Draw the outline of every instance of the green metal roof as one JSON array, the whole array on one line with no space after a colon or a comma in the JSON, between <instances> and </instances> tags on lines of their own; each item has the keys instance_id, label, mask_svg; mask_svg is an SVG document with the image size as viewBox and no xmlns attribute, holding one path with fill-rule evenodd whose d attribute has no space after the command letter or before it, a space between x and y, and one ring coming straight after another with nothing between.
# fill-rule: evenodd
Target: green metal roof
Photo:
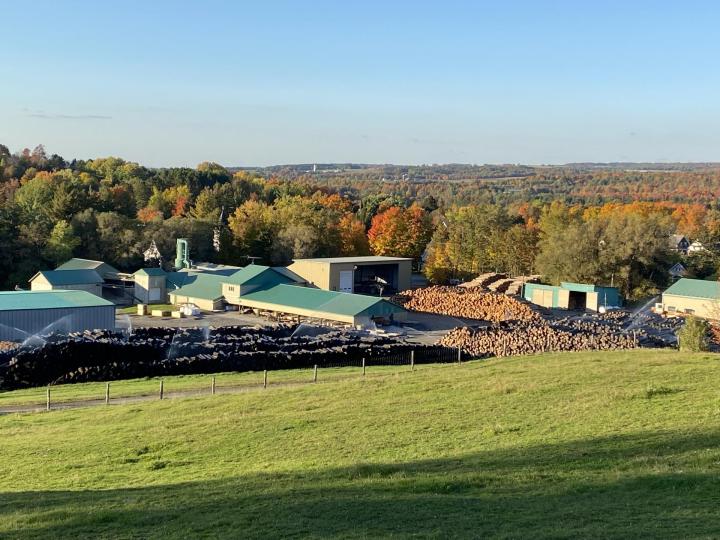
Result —
<instances>
[{"instance_id":1,"label":"green metal roof","mask_svg":"<svg viewBox=\"0 0 720 540\"><path fill-rule=\"evenodd\" d=\"M56 290L52 291L0 291L0 311L7 311L41 309L79 308L84 307L115 306L113 303L86 291L74 290L69 291Z\"/></svg>"},{"instance_id":2,"label":"green metal roof","mask_svg":"<svg viewBox=\"0 0 720 540\"><path fill-rule=\"evenodd\" d=\"M664 292L663 294L711 299L716 300L720 300L720 283L716 281L701 280L685 278L681 278Z\"/></svg>"},{"instance_id":3,"label":"green metal roof","mask_svg":"<svg viewBox=\"0 0 720 540\"><path fill-rule=\"evenodd\" d=\"M56 268L56 270L80 270L84 269L95 270L101 274L108 273L118 273L118 270L103 261L99 261L79 258L72 258Z\"/></svg>"},{"instance_id":4,"label":"green metal roof","mask_svg":"<svg viewBox=\"0 0 720 540\"><path fill-rule=\"evenodd\" d=\"M404 311L403 307L393 305L381 298L349 293L337 292L286 284L281 284L270 288L252 292L244 295L240 298L254 301L277 305L347 316L355 316L379 304L388 304L397 307L397 311Z\"/></svg>"},{"instance_id":5,"label":"green metal roof","mask_svg":"<svg viewBox=\"0 0 720 540\"><path fill-rule=\"evenodd\" d=\"M375 256L358 256L356 257L340 257L320 258L298 259L294 259L293 262L311 262L335 264L343 263L354 264L360 264L364 263L368 264L377 263L389 263L403 261L408 261L412 260L411 258L399 257Z\"/></svg>"},{"instance_id":6,"label":"green metal roof","mask_svg":"<svg viewBox=\"0 0 720 540\"><path fill-rule=\"evenodd\" d=\"M167 274L162 268L156 267L151 267L149 268L143 268L135 272L133 275L145 275L153 277L157 277L164 276Z\"/></svg>"},{"instance_id":7,"label":"green metal roof","mask_svg":"<svg viewBox=\"0 0 720 540\"><path fill-rule=\"evenodd\" d=\"M96 270L84 269L79 269L75 270L65 270L43 271L38 272L30 281L32 281L39 275L43 276L49 283L55 286L91 284L98 284L103 282L103 279Z\"/></svg>"},{"instance_id":8,"label":"green metal roof","mask_svg":"<svg viewBox=\"0 0 720 540\"><path fill-rule=\"evenodd\" d=\"M592 284L576 283L572 282L562 282L561 287L566 290L581 292L597 292L608 289L615 289L615 287L603 286L596 285Z\"/></svg>"},{"instance_id":9,"label":"green metal roof","mask_svg":"<svg viewBox=\"0 0 720 540\"><path fill-rule=\"evenodd\" d=\"M184 274L180 276L173 275L172 278L168 277L169 281L175 286L180 286L176 289L168 288L168 293L171 294L214 301L222 297L222 283L227 280L226 276L208 273L199 273L177 272L171 274Z\"/></svg>"},{"instance_id":10,"label":"green metal roof","mask_svg":"<svg viewBox=\"0 0 720 540\"><path fill-rule=\"evenodd\" d=\"M271 269L269 267L261 265L249 265L224 278L222 282L237 285L241 285L254 278L262 274L266 271Z\"/></svg>"}]
</instances>

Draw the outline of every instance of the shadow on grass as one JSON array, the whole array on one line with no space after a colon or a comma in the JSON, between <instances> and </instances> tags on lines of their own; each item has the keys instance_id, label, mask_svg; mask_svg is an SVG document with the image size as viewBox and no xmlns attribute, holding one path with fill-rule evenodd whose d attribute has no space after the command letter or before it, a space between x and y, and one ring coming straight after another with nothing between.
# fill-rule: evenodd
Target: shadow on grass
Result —
<instances>
[{"instance_id":1,"label":"shadow on grass","mask_svg":"<svg viewBox=\"0 0 720 540\"><path fill-rule=\"evenodd\" d=\"M186 464L168 462L163 468L151 471L148 463L137 462L147 470L149 487L84 491L34 491L2 493L0 505L0 536L24 538L189 538L208 537L251 538L302 537L421 537L582 538L715 537L720 531L717 509L720 502L720 478L716 473L720 455L720 433L689 434L677 432L660 432L639 435L591 439L572 443L497 450L449 459L390 464L371 464L298 473L245 475L226 479L163 485L163 475Z\"/></svg>"}]
</instances>

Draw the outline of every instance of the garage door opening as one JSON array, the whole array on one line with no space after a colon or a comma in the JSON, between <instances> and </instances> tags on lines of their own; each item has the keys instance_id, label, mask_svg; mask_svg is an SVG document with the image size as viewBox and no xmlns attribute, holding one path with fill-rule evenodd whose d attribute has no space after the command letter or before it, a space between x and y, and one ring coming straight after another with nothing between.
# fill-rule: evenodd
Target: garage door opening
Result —
<instances>
[{"instance_id":1,"label":"garage door opening","mask_svg":"<svg viewBox=\"0 0 720 540\"><path fill-rule=\"evenodd\" d=\"M398 282L399 268L397 264L384 264L382 265L364 265L356 267L354 274L354 292L363 294L378 295L384 295L395 294L398 290Z\"/></svg>"},{"instance_id":2,"label":"garage door opening","mask_svg":"<svg viewBox=\"0 0 720 540\"><path fill-rule=\"evenodd\" d=\"M569 293L568 310L582 310L586 309L587 301L587 293L583 292L575 291L570 291Z\"/></svg>"}]
</instances>

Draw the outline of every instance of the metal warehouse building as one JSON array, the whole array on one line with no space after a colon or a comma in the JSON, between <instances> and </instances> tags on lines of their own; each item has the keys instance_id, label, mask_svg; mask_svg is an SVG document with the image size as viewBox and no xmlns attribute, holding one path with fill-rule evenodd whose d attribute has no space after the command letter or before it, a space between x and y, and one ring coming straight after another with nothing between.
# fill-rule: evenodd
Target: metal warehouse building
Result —
<instances>
[{"instance_id":1,"label":"metal warehouse building","mask_svg":"<svg viewBox=\"0 0 720 540\"><path fill-rule=\"evenodd\" d=\"M709 319L720 319L720 284L716 281L710 281L685 278L681 278L662 294L661 302L656 305L656 310L670 314L683 314L694 315Z\"/></svg>"},{"instance_id":2,"label":"metal warehouse building","mask_svg":"<svg viewBox=\"0 0 720 540\"><path fill-rule=\"evenodd\" d=\"M34 334L45 331L49 332L53 330L64 333L95 329L115 329L115 304L86 291L78 290L53 290L51 291L16 291L0 292L0 340L20 341Z\"/></svg>"},{"instance_id":3,"label":"metal warehouse building","mask_svg":"<svg viewBox=\"0 0 720 540\"><path fill-rule=\"evenodd\" d=\"M390 294L410 288L411 284L412 258L373 256L364 257L345 257L327 258L297 259L287 268L312 285L320 289L350 293L379 294Z\"/></svg>"},{"instance_id":4,"label":"metal warehouse building","mask_svg":"<svg viewBox=\"0 0 720 540\"><path fill-rule=\"evenodd\" d=\"M620 296L617 288L577 283L563 282L558 286L526 283L523 288L523 298L532 303L543 307L565 309L587 309L595 312L602 306L620 307L621 301Z\"/></svg>"}]
</instances>

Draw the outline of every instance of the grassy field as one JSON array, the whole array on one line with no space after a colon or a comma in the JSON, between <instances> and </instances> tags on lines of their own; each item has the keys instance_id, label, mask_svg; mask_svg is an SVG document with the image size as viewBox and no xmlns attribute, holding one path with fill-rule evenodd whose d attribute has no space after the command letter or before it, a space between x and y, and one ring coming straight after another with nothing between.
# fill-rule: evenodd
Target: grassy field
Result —
<instances>
[{"instance_id":1,"label":"grassy field","mask_svg":"<svg viewBox=\"0 0 720 540\"><path fill-rule=\"evenodd\" d=\"M173 304L149 304L148 307L148 313L152 310L174 311L178 308ZM116 311L118 315L124 314L128 314L132 315L137 314L137 305L125 306L127 307L118 308Z\"/></svg>"},{"instance_id":2,"label":"grassy field","mask_svg":"<svg viewBox=\"0 0 720 540\"><path fill-rule=\"evenodd\" d=\"M106 390L106 382L90 382L84 383L51 386L51 403L58 404L78 401L104 399ZM141 378L124 380L112 381L110 391L111 399L155 395L159 393L160 378ZM174 392L203 392L210 393L212 374L163 377L165 395L170 395ZM21 390L0 392L0 408L12 406L31 405L46 406L46 386ZM227 388L248 387L261 387L263 383L263 372L228 372L214 374L216 381L216 388L219 393ZM313 369L304 369L268 371L268 383L270 387L276 384L310 383L313 379ZM340 368L318 368L318 382L322 383L362 376L362 369L358 367L344 367ZM409 366L369 366L365 375L371 377L410 369Z\"/></svg>"},{"instance_id":3,"label":"grassy field","mask_svg":"<svg viewBox=\"0 0 720 540\"><path fill-rule=\"evenodd\" d=\"M539 538L715 538L720 531L720 428L719 357L707 354L687 355L662 350L615 353L553 354L441 366L421 366L414 373L397 368L382 375L238 394L0 417L0 538L378 538L458 537Z\"/></svg>"}]
</instances>

